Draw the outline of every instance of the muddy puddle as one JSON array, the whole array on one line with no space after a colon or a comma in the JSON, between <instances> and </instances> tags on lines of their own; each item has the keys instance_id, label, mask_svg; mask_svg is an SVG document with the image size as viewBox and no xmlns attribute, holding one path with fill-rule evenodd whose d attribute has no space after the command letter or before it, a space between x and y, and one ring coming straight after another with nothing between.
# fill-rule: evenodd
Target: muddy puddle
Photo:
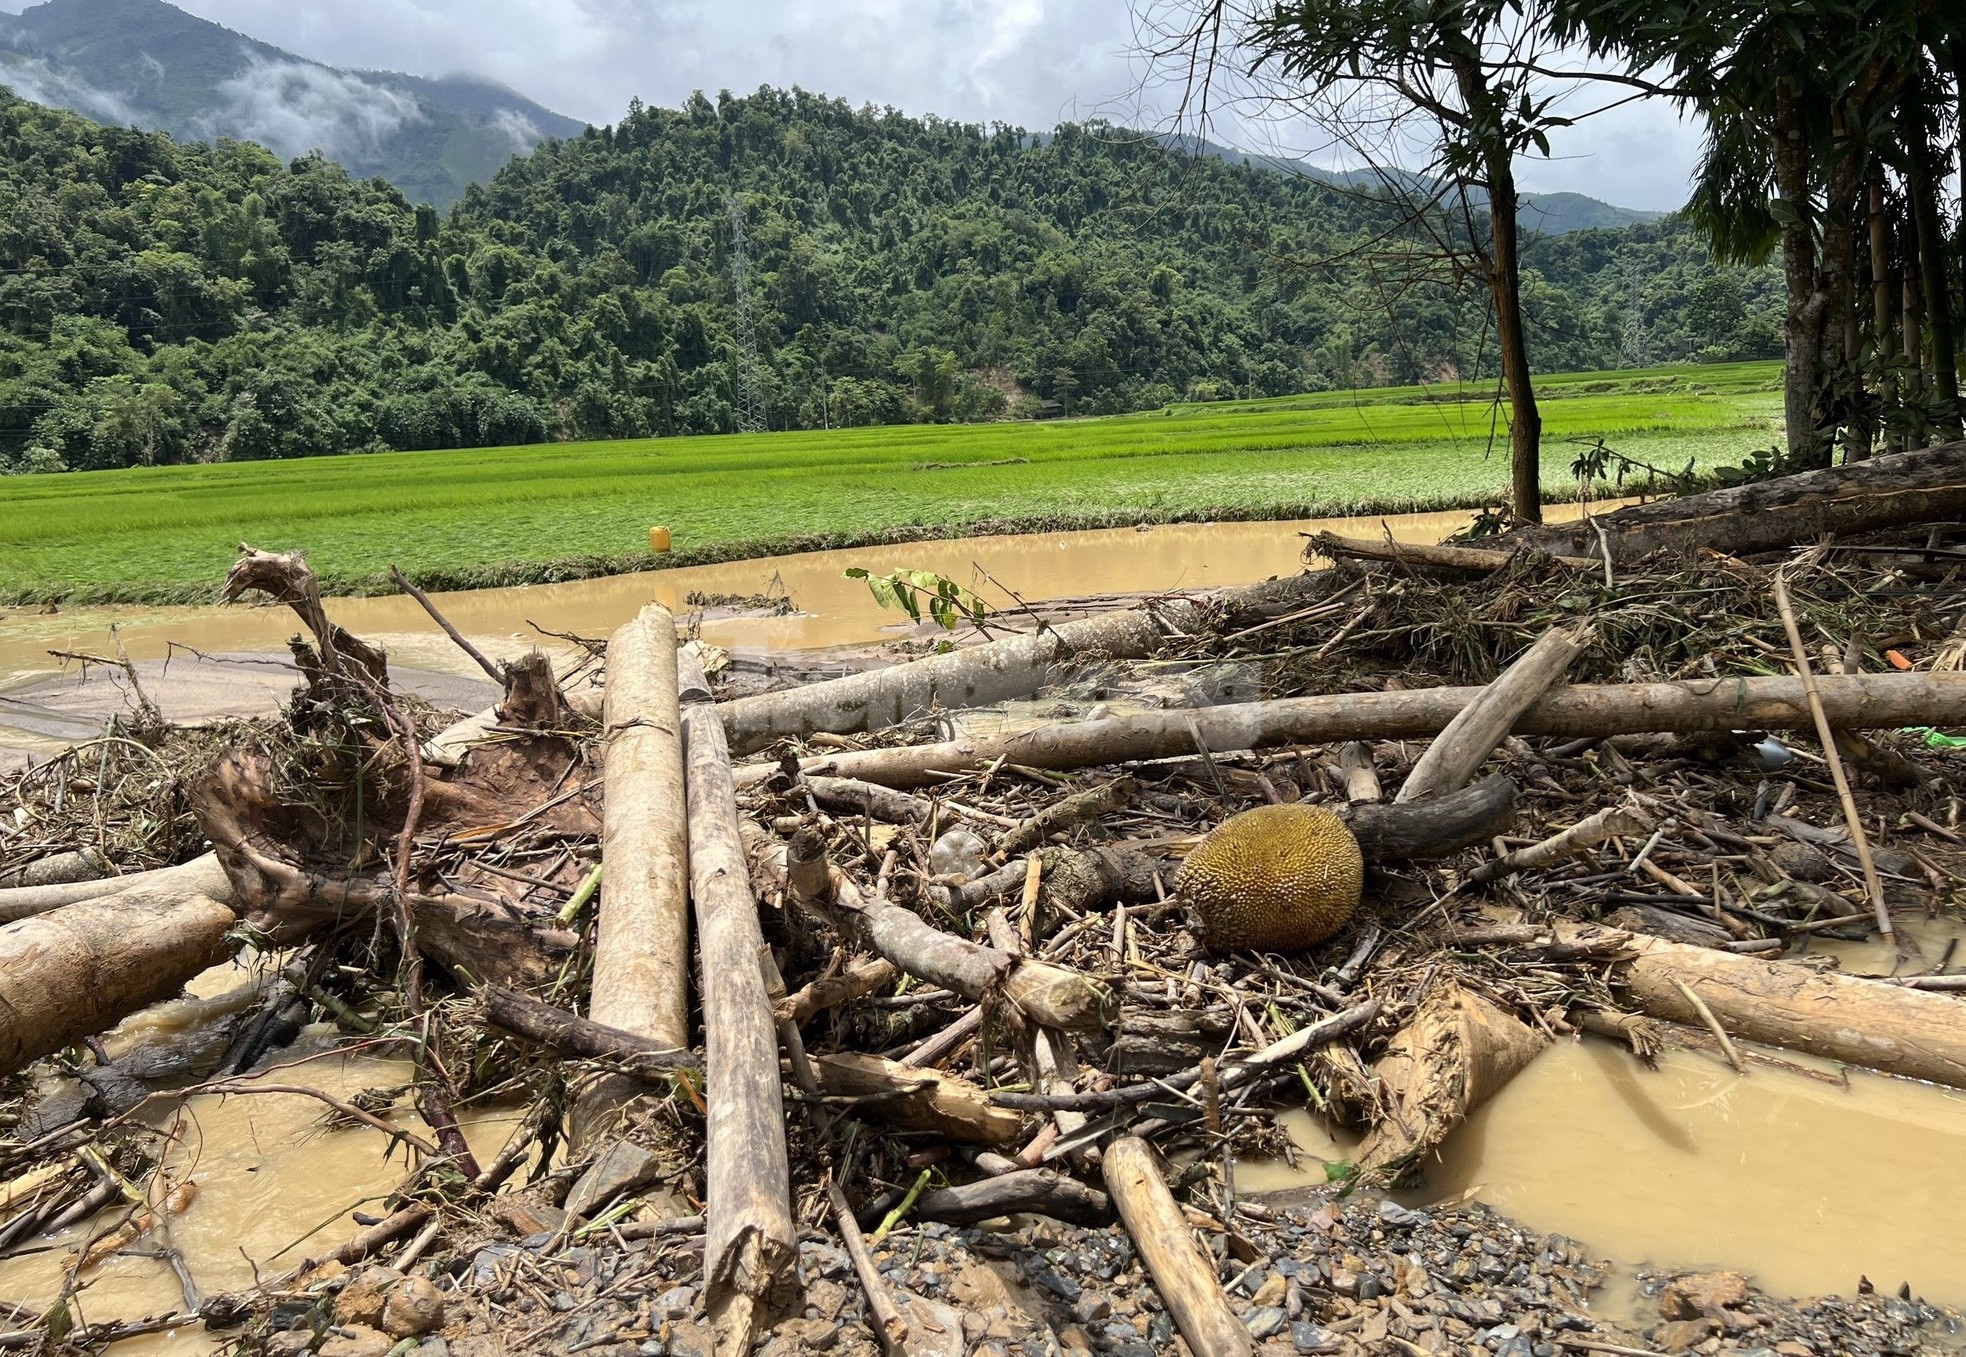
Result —
<instances>
[{"instance_id":1,"label":"muddy puddle","mask_svg":"<svg viewBox=\"0 0 1966 1357\"><path fill-rule=\"evenodd\" d=\"M199 1193L183 1214L170 1220L170 1242L183 1254L188 1271L203 1295L243 1291L339 1244L360 1229L350 1213L387 1214L383 1201L408 1173L403 1151L373 1128L326 1129L327 1105L310 1096L268 1091L194 1096L149 1118L176 1137L166 1170L173 1182L196 1182ZM211 1023L238 1005L239 986L251 978L241 967L222 967L199 978L192 996L135 1015L105 1039L116 1060L142 1062L147 1048L179 1058L216 1039ZM370 1089L398 1089L411 1082L410 1061L330 1048L341 1037L324 1025L304 1030L295 1046L273 1053L249 1085L305 1085L344 1099ZM71 1305L77 1320L89 1322L167 1314L184 1308L179 1283L168 1262L140 1244L86 1272ZM57 1299L76 1250L120 1220L123 1208L113 1208L85 1223L35 1240L0 1263L0 1300L42 1311ZM135 1337L111 1345L117 1357L221 1351L220 1337L195 1324L185 1329ZM460 1108L460 1121L475 1151L490 1158L518 1123L519 1110ZM399 1108L393 1120L414 1133L428 1131L421 1119Z\"/></svg>"},{"instance_id":2,"label":"muddy puddle","mask_svg":"<svg viewBox=\"0 0 1966 1357\"><path fill-rule=\"evenodd\" d=\"M1467 510L1440 513L1243 523L1215 523L974 538L825 551L570 582L436 595L439 606L462 630L497 652L517 653L539 639L530 622L561 631L603 637L653 600L684 614L691 596L788 595L799 611L783 616L712 617L702 623L702 638L715 645L776 650L820 648L873 641L905 619L876 605L865 583L842 576L853 565L881 573L904 567L929 570L971 585L995 606L1014 606L993 580L1029 602L1106 593L1199 589L1253 582L1302 568L1300 533L1326 532L1432 543L1467 526ZM47 615L13 609L0 616L0 687L17 686L57 667L49 649L103 651L114 623L134 659L161 658L173 643L211 652L280 651L296 627L286 608L188 608L93 607ZM398 663L462 673L476 672L407 596L328 600L330 616L350 630L386 645ZM1575 504L1549 508L1552 520L1576 516Z\"/></svg>"},{"instance_id":3,"label":"muddy puddle","mask_svg":"<svg viewBox=\"0 0 1966 1357\"><path fill-rule=\"evenodd\" d=\"M1647 1265L1741 1269L1773 1294L1854 1294L1861 1274L1887 1295L1904 1283L1932 1302L1966 1305L1966 1177L1949 1169L1966 1159L1966 1093L1852 1070L1846 1082L1756 1066L1743 1078L1714 1057L1688 1051L1667 1051L1650 1070L1618 1045L1590 1038L1563 1041L1542 1055L1452 1137L1421 1188L1401 1195L1409 1206L1472 1195L1532 1229L1568 1234L1625 1271ZM1284 1124L1311 1157L1294 1169L1280 1163L1243 1165L1238 1190L1255 1193L1325 1181L1320 1159L1346 1159L1352 1148L1303 1111L1292 1111ZM1618 1319L1644 1305L1630 1284L1610 1288L1595 1308Z\"/></svg>"}]
</instances>

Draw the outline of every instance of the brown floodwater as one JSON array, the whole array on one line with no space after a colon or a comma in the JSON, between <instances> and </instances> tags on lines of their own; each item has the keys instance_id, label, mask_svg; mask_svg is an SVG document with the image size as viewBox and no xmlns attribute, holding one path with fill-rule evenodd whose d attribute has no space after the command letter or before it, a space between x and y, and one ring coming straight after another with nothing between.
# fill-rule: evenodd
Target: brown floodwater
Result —
<instances>
[{"instance_id":1,"label":"brown floodwater","mask_svg":"<svg viewBox=\"0 0 1966 1357\"><path fill-rule=\"evenodd\" d=\"M170 1221L170 1237L203 1294L245 1290L312 1257L326 1253L359 1229L349 1213L387 1214L382 1202L409 1172L401 1149L390 1154L388 1138L371 1128L323 1129L324 1103L304 1095L269 1093L195 1095L184 1102L181 1115L159 1114L153 1123L177 1130L165 1167L175 1182L194 1181L200 1191L186 1211ZM309 1029L295 1048L273 1055L271 1067L250 1082L311 1086L344 1099L365 1089L402 1087L410 1082L413 1066L406 1060L322 1049L334 1036L326 1029ZM133 1254L118 1254L87 1274L71 1308L86 1322L159 1316L183 1308L179 1286L166 1260ZM150 1044L212 1041L208 1020L237 1009L244 970L222 966L200 978L190 999L174 1001L128 1019L105 1043L119 1060ZM32 1241L28 1251L0 1260L0 1299L42 1310L56 1300L76 1248L121 1218L117 1207L80 1226ZM120 1357L212 1353L223 1345L195 1322L185 1329L127 1339L111 1348ZM476 1153L490 1158L516 1126L524 1109L498 1108L461 1112L460 1121ZM415 1133L428 1130L414 1113L397 1113L394 1121Z\"/></svg>"},{"instance_id":2,"label":"brown floodwater","mask_svg":"<svg viewBox=\"0 0 1966 1357\"><path fill-rule=\"evenodd\" d=\"M1588 1038L1550 1048L1450 1138L1420 1189L1401 1195L1410 1205L1471 1194L1530 1228L1567 1234L1621 1266L1706 1266L1741 1270L1776 1295L1853 1294L1863 1275L1885 1293L1904 1283L1931 1302L1966 1306L1966 1174L1966 1092L1851 1071L1846 1085L1756 1065L1745 1078L1709 1055L1667 1051L1650 1070L1616 1044ZM1240 1192L1266 1191L1325 1181L1319 1160L1348 1158L1356 1139L1334 1135L1302 1111L1286 1114L1286 1128L1311 1157L1295 1169L1281 1163L1244 1165L1236 1174ZM1613 1314L1635 1302L1629 1288L1612 1288L1599 1307Z\"/></svg>"},{"instance_id":3,"label":"brown floodwater","mask_svg":"<svg viewBox=\"0 0 1966 1357\"><path fill-rule=\"evenodd\" d=\"M1238 523L1211 523L970 538L824 551L550 584L438 594L434 600L459 629L498 651L519 651L538 639L531 622L559 631L603 637L653 600L684 614L690 594L750 596L769 592L789 595L800 611L781 617L742 616L706 619L702 639L716 646L807 649L870 642L906 620L875 603L865 583L842 575L849 566L884 573L900 568L929 570L972 586L995 606L1011 602L992 580L1029 602L1096 594L1213 588L1294 573L1303 566L1301 533L1325 531L1432 544L1466 526L1467 511L1388 516ZM0 617L0 687L14 686L59 667L49 649L104 652L113 624L134 659L163 657L172 642L209 652L280 651L297 626L285 607L85 607L48 615L15 610ZM384 644L399 662L456 672L476 672L410 598L399 596L328 599L328 612L343 627ZM1552 520L1576 516L1576 505L1552 505Z\"/></svg>"}]
</instances>

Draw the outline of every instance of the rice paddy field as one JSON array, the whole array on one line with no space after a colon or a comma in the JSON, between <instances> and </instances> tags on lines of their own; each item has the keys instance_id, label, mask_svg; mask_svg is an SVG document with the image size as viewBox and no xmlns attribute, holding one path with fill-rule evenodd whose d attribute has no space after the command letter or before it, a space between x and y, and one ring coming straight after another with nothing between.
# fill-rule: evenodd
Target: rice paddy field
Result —
<instances>
[{"instance_id":1,"label":"rice paddy field","mask_svg":"<svg viewBox=\"0 0 1966 1357\"><path fill-rule=\"evenodd\" d=\"M12 477L0 481L0 602L162 602L209 598L242 540L271 549L305 548L331 590L383 590L391 563L431 588L513 584L898 538L1221 518L1247 519L1472 507L1500 500L1508 484L1506 416L1491 387L1436 385L1205 404L1106 418L611 441ZM1576 498L1571 461L1593 441L1670 470L1723 466L1779 438L1779 365L1755 362L1543 377L1545 495ZM660 561L647 551L650 526L669 527L675 549Z\"/></svg>"}]
</instances>

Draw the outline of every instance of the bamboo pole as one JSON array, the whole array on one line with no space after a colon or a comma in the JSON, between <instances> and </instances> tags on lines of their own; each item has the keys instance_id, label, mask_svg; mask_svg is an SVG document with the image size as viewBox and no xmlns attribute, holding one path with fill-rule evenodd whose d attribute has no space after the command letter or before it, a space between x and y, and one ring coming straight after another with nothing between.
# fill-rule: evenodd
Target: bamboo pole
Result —
<instances>
[{"instance_id":1,"label":"bamboo pole","mask_svg":"<svg viewBox=\"0 0 1966 1357\"><path fill-rule=\"evenodd\" d=\"M1045 687L1084 656L1107 660L1145 657L1156 652L1165 636L1193 633L1203 624L1205 601L1171 597L1134 608L1009 637L949 653L780 692L737 699L720 705L731 749L738 754L751 753L781 738L880 729L933 709L977 707L1028 695ZM1212 598L1236 607L1293 598L1333 588L1335 582L1327 572L1221 591Z\"/></svg>"},{"instance_id":2,"label":"bamboo pole","mask_svg":"<svg viewBox=\"0 0 1966 1357\"><path fill-rule=\"evenodd\" d=\"M1810 713L1838 795L1864 879L1866 891L1884 939L1895 942L1894 927L1884 895L1882 881L1871 855L1869 844L1837 746L1836 731L1829 720L1781 571L1773 575L1773 593L1797 666L1798 675L1807 696Z\"/></svg>"},{"instance_id":3,"label":"bamboo pole","mask_svg":"<svg viewBox=\"0 0 1966 1357\"><path fill-rule=\"evenodd\" d=\"M688 1048L688 817L682 752L675 625L669 612L656 603L616 631L608 645L604 710L605 761L602 839L604 878L597 924L589 1019L673 1049ZM641 1088L634 1080L604 1074L576 1092L572 1120L575 1143L586 1145Z\"/></svg>"},{"instance_id":4,"label":"bamboo pole","mask_svg":"<svg viewBox=\"0 0 1966 1357\"><path fill-rule=\"evenodd\" d=\"M1247 1328L1231 1310L1208 1256L1197 1246L1157 1164L1153 1150L1138 1137L1121 1136L1107 1147L1102 1161L1107 1190L1163 1300L1194 1357L1246 1357L1253 1352L1253 1340Z\"/></svg>"},{"instance_id":5,"label":"bamboo pole","mask_svg":"<svg viewBox=\"0 0 1966 1357\"><path fill-rule=\"evenodd\" d=\"M1435 735L1485 690L1471 686L1314 696L1054 724L1005 736L977 736L934 744L836 753L804 761L804 771L852 777L896 787L920 787L1003 762L1055 770L1191 755L1197 728L1211 751L1222 753L1294 743L1329 743L1357 739L1399 739ZM1658 732L1809 729L1813 720L1805 691L1796 677L1760 676L1633 684L1569 685L1550 692L1527 709L1512 728L1516 735L1573 737ZM1909 673L1823 676L1816 684L1831 724L1843 729L1966 724L1966 673ZM739 774L744 785L767 777L777 765L756 764Z\"/></svg>"},{"instance_id":6,"label":"bamboo pole","mask_svg":"<svg viewBox=\"0 0 1966 1357\"><path fill-rule=\"evenodd\" d=\"M762 967L765 946L744 852L723 729L711 703L691 702L682 717L686 751L690 880L701 952L708 1102L704 1265L705 1305L718 1357L745 1357L762 1329L768 1296L787 1274L796 1253L777 1034Z\"/></svg>"}]
</instances>

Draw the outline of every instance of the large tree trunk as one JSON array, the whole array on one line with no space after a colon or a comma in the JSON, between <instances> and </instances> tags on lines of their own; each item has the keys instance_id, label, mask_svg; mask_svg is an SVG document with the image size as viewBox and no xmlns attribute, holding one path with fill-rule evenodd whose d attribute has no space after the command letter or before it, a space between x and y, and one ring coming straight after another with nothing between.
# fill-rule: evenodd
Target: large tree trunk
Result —
<instances>
[{"instance_id":1,"label":"large tree trunk","mask_svg":"<svg viewBox=\"0 0 1966 1357\"><path fill-rule=\"evenodd\" d=\"M1541 419L1533 388L1521 299L1517 192L1511 153L1506 147L1490 145L1484 154L1490 237L1485 268L1494 309L1501 371L1510 404L1511 506L1518 521L1527 524L1541 523L1540 445ZM1502 123L1495 96L1478 61L1465 60L1454 63L1463 102L1480 127L1498 130Z\"/></svg>"},{"instance_id":2,"label":"large tree trunk","mask_svg":"<svg viewBox=\"0 0 1966 1357\"><path fill-rule=\"evenodd\" d=\"M611 637L608 650L604 725L606 749L602 845L603 878L592 981L590 1020L640 1035L672 1049L688 1046L688 889L687 820L674 622L667 610L653 603ZM631 1079L602 1075L583 1088L575 1099L573 1125L576 1141L586 1142L617 1107L640 1091Z\"/></svg>"},{"instance_id":3,"label":"large tree trunk","mask_svg":"<svg viewBox=\"0 0 1966 1357\"><path fill-rule=\"evenodd\" d=\"M1328 586L1322 576L1305 576L1224 591L1197 601L1176 599L1014 636L946 654L780 692L738 699L719 706L732 752L743 755L783 738L802 738L817 732L843 733L882 729L933 709L983 706L1031 694L1055 681L1069 666L1097 661L1147 657L1155 652L1166 635L1191 633L1204 622L1208 598L1233 608L1288 598Z\"/></svg>"},{"instance_id":4,"label":"large tree trunk","mask_svg":"<svg viewBox=\"0 0 1966 1357\"><path fill-rule=\"evenodd\" d=\"M1293 743L1331 743L1356 739L1411 739L1435 735L1485 689L1458 687L1316 696L1195 709L1180 709L1045 726L1016 734L837 754L805 761L804 769L901 787L933 785L951 774L982 770L997 760L1060 771L1195 753L1196 734L1211 752L1230 752ZM1759 677L1642 684L1576 685L1558 689L1532 705L1513 726L1518 735L1572 737L1643 733L1814 728L1801 680L1791 677ZM1840 729L1966 724L1966 673L1823 675L1816 680L1831 722ZM746 783L771 774L776 765L751 765L745 772Z\"/></svg>"},{"instance_id":5,"label":"large tree trunk","mask_svg":"<svg viewBox=\"0 0 1966 1357\"><path fill-rule=\"evenodd\" d=\"M1904 441L1896 425L1899 390L1894 364L1897 352L1887 220L1884 208L1884 184L1882 166L1873 160L1868 183L1868 223L1873 312L1872 324L1876 354L1881 370L1879 393L1879 420L1884 452L1889 453L1901 450Z\"/></svg>"},{"instance_id":6,"label":"large tree trunk","mask_svg":"<svg viewBox=\"0 0 1966 1357\"><path fill-rule=\"evenodd\" d=\"M110 1027L130 1013L177 995L192 978L231 954L226 935L239 922L235 911L180 877L147 880L120 893L77 903L0 927L0 1073L10 1072Z\"/></svg>"},{"instance_id":7,"label":"large tree trunk","mask_svg":"<svg viewBox=\"0 0 1966 1357\"><path fill-rule=\"evenodd\" d=\"M1818 268L1811 216L1810 155L1802 97L1792 77L1777 78L1773 156L1775 185L1787 212L1780 231L1786 293L1784 399L1786 448L1792 467L1823 466L1825 449L1816 429L1820 414L1822 333L1829 299Z\"/></svg>"},{"instance_id":8,"label":"large tree trunk","mask_svg":"<svg viewBox=\"0 0 1966 1357\"><path fill-rule=\"evenodd\" d=\"M1956 442L1845 466L1812 471L1773 480L1622 508L1592 521L1606 531L1614 560L1632 561L1661 550L1688 552L1709 548L1738 554L1778 548L1822 537L1873 531L1906 524L1966 518L1966 442ZM1600 550L1595 528L1581 522L1520 530L1496 539L1498 547L1531 546L1556 554L1582 555Z\"/></svg>"},{"instance_id":9,"label":"large tree trunk","mask_svg":"<svg viewBox=\"0 0 1966 1357\"><path fill-rule=\"evenodd\" d=\"M1942 439L1958 439L1961 435L1954 321L1950 291L1950 275L1945 256L1946 240L1938 209L1938 172L1927 134L1928 121L1922 107L1922 91L1915 81L1905 103L1908 163L1907 186L1911 202L1923 288L1923 307L1930 337L1930 363L1934 393L1943 409L1935 432Z\"/></svg>"}]
</instances>

